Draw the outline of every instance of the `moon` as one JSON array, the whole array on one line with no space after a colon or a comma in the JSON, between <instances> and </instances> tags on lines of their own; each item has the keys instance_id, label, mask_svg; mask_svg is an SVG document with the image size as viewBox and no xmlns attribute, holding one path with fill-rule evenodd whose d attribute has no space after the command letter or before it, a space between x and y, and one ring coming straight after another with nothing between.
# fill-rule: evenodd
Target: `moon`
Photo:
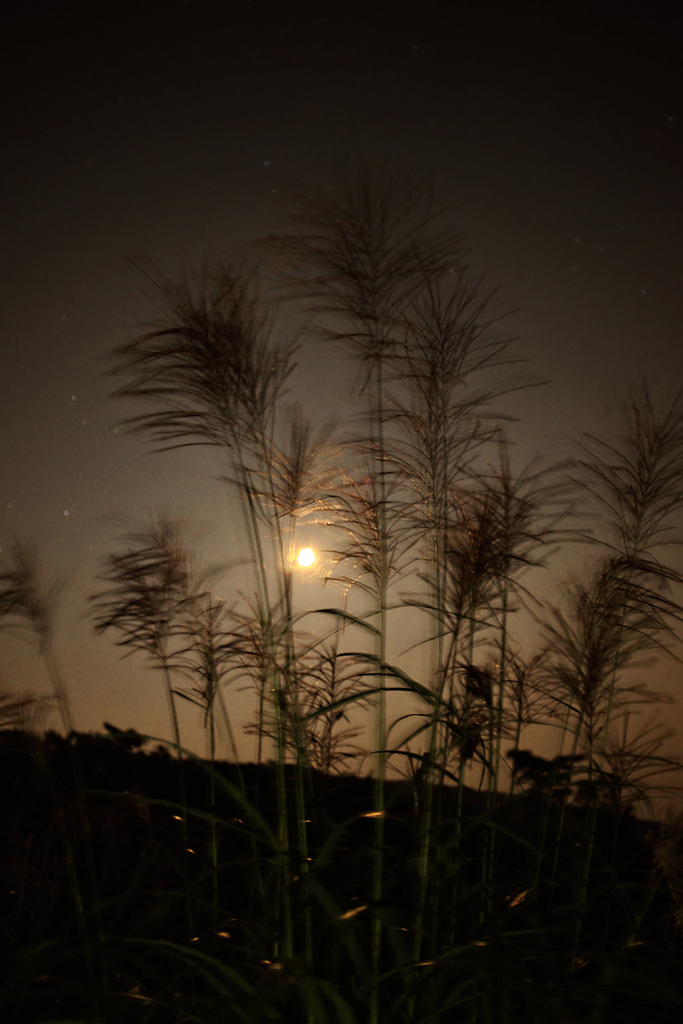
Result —
<instances>
[{"instance_id":1,"label":"moon","mask_svg":"<svg viewBox=\"0 0 683 1024\"><path fill-rule=\"evenodd\" d=\"M299 553L297 559L300 566L305 567L311 566L315 561L315 554L311 548L304 548Z\"/></svg>"}]
</instances>

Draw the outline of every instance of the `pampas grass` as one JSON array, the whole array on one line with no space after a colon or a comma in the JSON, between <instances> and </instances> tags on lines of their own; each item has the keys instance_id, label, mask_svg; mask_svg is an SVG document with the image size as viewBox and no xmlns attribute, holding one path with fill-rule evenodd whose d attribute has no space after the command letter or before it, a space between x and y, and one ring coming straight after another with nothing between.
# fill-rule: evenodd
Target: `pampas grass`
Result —
<instances>
[{"instance_id":1,"label":"pampas grass","mask_svg":"<svg viewBox=\"0 0 683 1024\"><path fill-rule=\"evenodd\" d=\"M667 559L683 497L683 417L680 394L660 411L646 387L633 390L610 437L584 437L572 463L517 466L496 403L529 381L510 376L517 358L491 310L491 292L470 274L462 240L441 234L427 183L360 164L344 170L330 193L303 191L291 234L259 243L280 290L274 301L246 261L205 270L196 281L157 280L161 306L148 330L113 353L119 396L142 404L127 426L161 449L197 444L214 447L231 498L242 514L254 588L222 598L231 576L199 572L180 525L166 516L130 529L103 563L91 609L94 628L147 655L164 684L179 775L160 740L108 728L109 738L69 735L30 741L4 729L8 750L30 762L33 789L18 781L7 791L6 883L15 900L8 918L12 972L6 1002L13 1019L219 1024L304 1021L308 1024L469 1024L525 1021L674 1022L683 1008L677 978L683 951L677 925L680 872L676 834L635 818L678 762L669 752L646 657L676 651L681 577ZM367 405L346 437L316 427L286 399L298 341L279 328L284 301L305 302L313 334L355 358ZM16 548L3 570L0 608L4 621L30 627L43 653L52 649L52 612L39 595L24 548ZM300 608L292 568L303 523L326 537L325 574L344 598L320 608ZM577 573L545 603L534 595L534 580L566 543L577 544ZM258 738L257 765L241 764L229 696L236 686L253 691L253 717L242 725ZM199 707L208 738L206 758L185 749L176 712L178 699ZM80 812L73 814L62 762L65 743L80 767ZM70 891L61 876L51 822L67 822ZM20 812L35 807L38 791L51 793L47 824ZM594 515L588 526L576 523L571 505L590 501ZM60 675L53 680L55 699L66 717L69 704ZM411 637L396 654L396 631L410 615ZM59 921L40 922L39 901L58 908ZM222 724L233 763L218 757ZM89 883L79 887L79 865L89 863ZM369 762L372 779L348 770ZM7 704L6 727L22 709Z\"/></svg>"}]
</instances>

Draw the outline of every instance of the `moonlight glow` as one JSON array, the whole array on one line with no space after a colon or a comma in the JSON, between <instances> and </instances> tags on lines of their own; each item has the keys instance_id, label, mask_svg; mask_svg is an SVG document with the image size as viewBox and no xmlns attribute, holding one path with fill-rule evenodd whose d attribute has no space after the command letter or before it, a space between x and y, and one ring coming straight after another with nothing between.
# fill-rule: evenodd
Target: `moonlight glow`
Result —
<instances>
[{"instance_id":1,"label":"moonlight glow","mask_svg":"<svg viewBox=\"0 0 683 1024\"><path fill-rule=\"evenodd\" d=\"M315 561L315 554L311 548L304 548L299 552L297 560L299 564L304 567L310 567Z\"/></svg>"}]
</instances>

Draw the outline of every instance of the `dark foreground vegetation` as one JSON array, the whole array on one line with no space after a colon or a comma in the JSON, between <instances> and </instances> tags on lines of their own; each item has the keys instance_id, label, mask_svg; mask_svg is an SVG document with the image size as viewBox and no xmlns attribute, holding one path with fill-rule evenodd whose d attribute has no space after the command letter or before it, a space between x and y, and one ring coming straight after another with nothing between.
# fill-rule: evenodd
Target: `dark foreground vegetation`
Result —
<instances>
[{"instance_id":1,"label":"dark foreground vegetation","mask_svg":"<svg viewBox=\"0 0 683 1024\"><path fill-rule=\"evenodd\" d=\"M505 432L510 394L533 383L491 309L491 296L469 270L467 252L432 213L428 184L357 163L328 192L304 191L292 232L256 245L263 267L243 258L175 283L155 273L160 309L147 330L112 354L119 396L135 406L127 425L161 449L200 444L214 448L244 542L230 558L254 569L248 587L197 567L180 524L165 515L131 527L103 563L91 605L93 627L148 659L171 716L168 745L108 726L105 736L78 735L53 633L57 582L46 580L30 547L15 539L0 568L0 622L34 642L49 676L64 736L18 728L36 704L26 695L1 695L2 1019L18 1024L76 1021L91 1024L562 1024L667 1024L683 1020L680 833L652 821L652 799L680 762L671 754L656 673L661 659L680 650L682 575L675 565L683 502L683 391L660 403L641 384L622 402L605 437L584 436L566 463L518 465ZM337 343L357 364L361 413L346 432L316 428L302 410L283 402L295 366L297 309L320 343ZM201 760L185 750L177 707L182 700L201 712L208 756ZM337 586L323 608L300 607L297 561ZM533 593L556 548L574 552L572 577ZM234 688L253 694L250 721L232 722ZM239 726L254 738L256 764L241 764ZM371 762L371 777L346 774Z\"/></svg>"},{"instance_id":2,"label":"dark foreground vegetation","mask_svg":"<svg viewBox=\"0 0 683 1024\"><path fill-rule=\"evenodd\" d=\"M291 855L283 876L278 839L278 797L275 767L183 760L187 825L185 833L177 764L164 748L145 752L135 734L38 738L8 731L2 737L3 1019L31 1024L40 1021L363 1021L372 987L377 986L382 1021L677 1021L682 1011L683 942L676 927L673 860L669 853L669 881L656 859L662 840L656 824L605 808L593 820L589 801L539 781L515 796L488 801L483 794L448 786L434 794L434 847L426 900L421 901L419 808L425 797L424 784L387 783L381 900L372 897L375 858L372 779L310 772L304 781L310 860ZM371 920L380 919L384 939L377 978L372 975ZM297 953L283 956L284 914L288 915ZM415 958L415 921L420 914L424 952ZM287 767L287 796L295 796L294 768ZM287 826L296 835L294 811Z\"/></svg>"}]
</instances>

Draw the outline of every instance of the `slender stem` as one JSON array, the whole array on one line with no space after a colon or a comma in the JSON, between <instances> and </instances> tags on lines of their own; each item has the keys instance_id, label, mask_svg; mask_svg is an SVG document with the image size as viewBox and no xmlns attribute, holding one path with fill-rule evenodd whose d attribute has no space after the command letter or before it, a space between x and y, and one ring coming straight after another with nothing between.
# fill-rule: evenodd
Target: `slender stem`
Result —
<instances>
[{"instance_id":1,"label":"slender stem","mask_svg":"<svg viewBox=\"0 0 683 1024\"><path fill-rule=\"evenodd\" d=\"M218 921L218 856L216 822L215 781L215 752L216 748L214 702L213 695L208 710L210 746L210 763L211 767L210 778L210 795L211 829L210 837L212 870L212 900L213 922L215 928Z\"/></svg>"},{"instance_id":2,"label":"slender stem","mask_svg":"<svg viewBox=\"0 0 683 1024\"><path fill-rule=\"evenodd\" d=\"M73 722L71 713L70 702L65 684L64 684L54 650L49 637L41 639L40 651L45 662L55 695L65 731L67 737L74 732Z\"/></svg>"},{"instance_id":3,"label":"slender stem","mask_svg":"<svg viewBox=\"0 0 683 1024\"><path fill-rule=\"evenodd\" d=\"M65 727L81 829L84 840L90 907L94 920L97 945L99 951L100 981L102 992L106 995L109 986L107 966L104 951L104 936L90 821L87 808L85 789L77 747L72 741L75 736L66 686L63 681L55 652L49 634L41 638L40 651L45 662L59 705ZM65 836L67 863L75 906L80 925L87 937L87 926L84 902L75 861L71 837ZM90 961L90 950L87 957Z\"/></svg>"}]
</instances>

